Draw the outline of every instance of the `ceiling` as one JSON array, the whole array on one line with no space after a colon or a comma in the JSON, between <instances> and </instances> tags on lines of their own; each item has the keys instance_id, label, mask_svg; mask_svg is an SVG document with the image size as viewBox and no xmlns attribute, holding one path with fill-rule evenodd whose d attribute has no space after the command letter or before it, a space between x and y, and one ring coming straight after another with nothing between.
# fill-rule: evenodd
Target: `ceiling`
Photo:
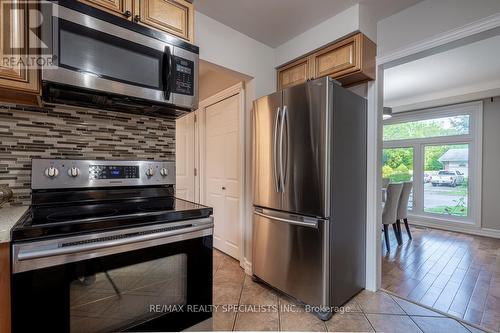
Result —
<instances>
[{"instance_id":1,"label":"ceiling","mask_svg":"<svg viewBox=\"0 0 500 333\"><path fill-rule=\"evenodd\" d=\"M254 39L274 48L278 46L329 18L358 3L366 4L377 20L383 19L416 3L421 0L288 0L193 0L196 10Z\"/></svg>"},{"instance_id":2,"label":"ceiling","mask_svg":"<svg viewBox=\"0 0 500 333\"><path fill-rule=\"evenodd\" d=\"M500 88L500 63L498 56L500 52L500 36L495 36L439 53L388 69L384 70L384 105L402 110L411 109L410 105L416 105L434 100L436 101L457 96L462 96L483 91L491 91Z\"/></svg>"}]
</instances>

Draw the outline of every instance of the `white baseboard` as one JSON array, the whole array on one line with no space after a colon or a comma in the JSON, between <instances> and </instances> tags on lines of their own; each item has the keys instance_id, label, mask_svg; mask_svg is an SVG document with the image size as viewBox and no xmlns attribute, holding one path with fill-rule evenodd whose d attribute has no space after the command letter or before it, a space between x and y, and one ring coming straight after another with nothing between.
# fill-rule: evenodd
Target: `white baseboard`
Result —
<instances>
[{"instance_id":1,"label":"white baseboard","mask_svg":"<svg viewBox=\"0 0 500 333\"><path fill-rule=\"evenodd\" d=\"M242 265L243 268L246 274L251 275L253 275L252 264L251 262L246 259L248 258L243 258Z\"/></svg>"},{"instance_id":2,"label":"white baseboard","mask_svg":"<svg viewBox=\"0 0 500 333\"><path fill-rule=\"evenodd\" d=\"M451 231L463 233L475 235L496 238L500 238L500 230L485 228L481 228L458 225L454 226L449 224L444 225L439 223L429 221L425 221L414 218L409 219L410 224L448 231Z\"/></svg>"}]
</instances>

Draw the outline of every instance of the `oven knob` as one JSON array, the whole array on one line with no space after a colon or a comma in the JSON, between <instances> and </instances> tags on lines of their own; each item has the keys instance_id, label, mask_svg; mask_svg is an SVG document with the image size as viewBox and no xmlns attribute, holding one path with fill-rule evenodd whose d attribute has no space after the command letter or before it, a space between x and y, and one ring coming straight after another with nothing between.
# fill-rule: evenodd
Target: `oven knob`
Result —
<instances>
[{"instance_id":1,"label":"oven knob","mask_svg":"<svg viewBox=\"0 0 500 333\"><path fill-rule=\"evenodd\" d=\"M168 169L166 168L161 168L160 172L161 176L165 177L168 176Z\"/></svg>"},{"instance_id":2,"label":"oven knob","mask_svg":"<svg viewBox=\"0 0 500 333\"><path fill-rule=\"evenodd\" d=\"M152 168L148 168L146 171L146 176L148 177L152 177L154 174L154 169Z\"/></svg>"},{"instance_id":3,"label":"oven knob","mask_svg":"<svg viewBox=\"0 0 500 333\"><path fill-rule=\"evenodd\" d=\"M76 177L80 174L80 170L76 167L72 167L68 169L68 175L71 177Z\"/></svg>"},{"instance_id":4,"label":"oven knob","mask_svg":"<svg viewBox=\"0 0 500 333\"><path fill-rule=\"evenodd\" d=\"M54 178L58 176L59 172L58 169L52 166L46 169L45 170L45 175L50 178Z\"/></svg>"}]
</instances>

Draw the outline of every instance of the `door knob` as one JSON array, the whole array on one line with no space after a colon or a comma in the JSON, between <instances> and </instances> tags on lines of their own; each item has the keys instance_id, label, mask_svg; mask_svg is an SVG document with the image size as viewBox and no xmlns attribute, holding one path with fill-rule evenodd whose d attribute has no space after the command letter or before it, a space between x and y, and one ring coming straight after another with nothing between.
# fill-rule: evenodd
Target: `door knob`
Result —
<instances>
[{"instance_id":1,"label":"door knob","mask_svg":"<svg viewBox=\"0 0 500 333\"><path fill-rule=\"evenodd\" d=\"M123 14L126 18L130 18L132 15L131 11L130 10L126 10Z\"/></svg>"},{"instance_id":2,"label":"door knob","mask_svg":"<svg viewBox=\"0 0 500 333\"><path fill-rule=\"evenodd\" d=\"M135 15L134 17L134 21L137 22L139 22L141 18L140 17L139 15Z\"/></svg>"}]
</instances>

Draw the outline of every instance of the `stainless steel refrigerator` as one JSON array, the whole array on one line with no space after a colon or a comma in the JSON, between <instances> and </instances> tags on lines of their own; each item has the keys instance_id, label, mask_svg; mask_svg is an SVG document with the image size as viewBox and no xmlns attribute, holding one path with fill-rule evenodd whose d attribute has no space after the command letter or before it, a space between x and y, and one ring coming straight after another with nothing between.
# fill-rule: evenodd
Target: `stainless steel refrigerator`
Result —
<instances>
[{"instance_id":1,"label":"stainless steel refrigerator","mask_svg":"<svg viewBox=\"0 0 500 333\"><path fill-rule=\"evenodd\" d=\"M319 317L325 320L331 316L331 308L345 303L365 286L366 178L366 100L341 86L330 78L322 78L283 90L255 101L253 113L253 163L254 198L252 267L254 276L258 279L306 304L320 307Z\"/></svg>"}]
</instances>

